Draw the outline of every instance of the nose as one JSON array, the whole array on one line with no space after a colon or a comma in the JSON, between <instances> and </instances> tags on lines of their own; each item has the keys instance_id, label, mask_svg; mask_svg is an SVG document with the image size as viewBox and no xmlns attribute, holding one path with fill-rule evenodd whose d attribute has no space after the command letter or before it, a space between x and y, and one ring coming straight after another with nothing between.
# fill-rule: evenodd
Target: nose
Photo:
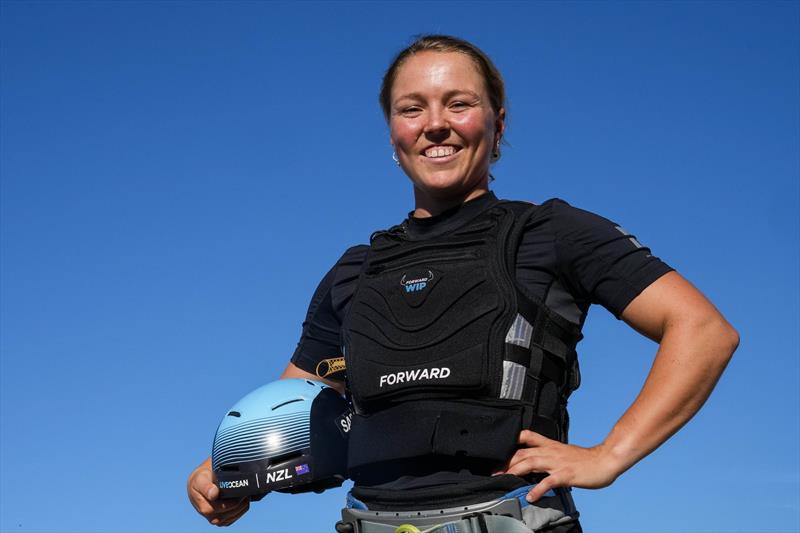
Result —
<instances>
[{"instance_id":1,"label":"nose","mask_svg":"<svg viewBox=\"0 0 800 533\"><path fill-rule=\"evenodd\" d=\"M433 141L443 136L446 138L449 134L450 127L445 115L444 109L439 106L434 106L430 108L424 130L425 135Z\"/></svg>"}]
</instances>

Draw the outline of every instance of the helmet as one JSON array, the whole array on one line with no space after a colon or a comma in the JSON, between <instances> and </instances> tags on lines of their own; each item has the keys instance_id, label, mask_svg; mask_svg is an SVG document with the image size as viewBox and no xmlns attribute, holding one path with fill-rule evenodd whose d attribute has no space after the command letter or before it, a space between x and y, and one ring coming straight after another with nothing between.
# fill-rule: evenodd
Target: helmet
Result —
<instances>
[{"instance_id":1,"label":"helmet","mask_svg":"<svg viewBox=\"0 0 800 533\"><path fill-rule=\"evenodd\" d=\"M332 388L315 381L294 378L275 381L256 389L237 402L222 420L215 435L212 453L212 468L220 490L220 497L249 497L255 501L271 490L293 493L314 491L321 492L328 488L340 486L345 479L347 434L350 428L350 411L346 400Z\"/></svg>"}]
</instances>

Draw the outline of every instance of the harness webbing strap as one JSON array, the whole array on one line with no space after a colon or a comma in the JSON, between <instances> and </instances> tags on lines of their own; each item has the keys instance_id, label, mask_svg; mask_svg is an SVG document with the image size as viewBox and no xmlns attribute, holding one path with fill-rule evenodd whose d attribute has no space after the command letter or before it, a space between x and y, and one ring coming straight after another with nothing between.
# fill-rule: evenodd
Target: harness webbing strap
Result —
<instances>
[{"instance_id":1,"label":"harness webbing strap","mask_svg":"<svg viewBox=\"0 0 800 533\"><path fill-rule=\"evenodd\" d=\"M408 527L383 524L369 521L360 521L358 533L481 533L532 533L531 529L520 520L506 516L477 513L459 520L448 522L424 529L413 526Z\"/></svg>"}]
</instances>

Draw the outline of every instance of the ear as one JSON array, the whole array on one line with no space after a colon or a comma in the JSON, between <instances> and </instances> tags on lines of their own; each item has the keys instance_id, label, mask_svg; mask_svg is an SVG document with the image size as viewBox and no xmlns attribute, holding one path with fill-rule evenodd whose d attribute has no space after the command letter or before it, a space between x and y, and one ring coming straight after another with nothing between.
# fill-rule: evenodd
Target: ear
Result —
<instances>
[{"instance_id":1,"label":"ear","mask_svg":"<svg viewBox=\"0 0 800 533\"><path fill-rule=\"evenodd\" d=\"M497 117L495 121L495 143L497 143L501 140L504 133L505 125L505 109L501 108L497 114Z\"/></svg>"}]
</instances>

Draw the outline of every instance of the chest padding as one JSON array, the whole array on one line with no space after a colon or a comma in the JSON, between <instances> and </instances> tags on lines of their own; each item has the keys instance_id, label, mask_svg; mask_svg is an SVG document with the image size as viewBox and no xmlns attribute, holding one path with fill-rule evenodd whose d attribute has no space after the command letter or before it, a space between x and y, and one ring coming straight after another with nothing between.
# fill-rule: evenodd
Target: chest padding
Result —
<instances>
[{"instance_id":1,"label":"chest padding","mask_svg":"<svg viewBox=\"0 0 800 533\"><path fill-rule=\"evenodd\" d=\"M520 429L528 428L566 442L566 402L570 391L577 387L577 361L574 347L580 338L579 328L548 310L542 303L519 291L514 281L517 248L524 225L533 208L527 204L500 201L448 233L421 241L410 239L401 228L375 234L342 330L349 393L355 410L349 438L348 467L353 480L380 473L384 462L436 456L495 466L507 460L515 452Z\"/></svg>"},{"instance_id":2,"label":"chest padding","mask_svg":"<svg viewBox=\"0 0 800 533\"><path fill-rule=\"evenodd\" d=\"M349 312L346 333L348 379L353 401L358 411L364 413L376 410L383 403L404 401L422 396L426 398L471 397L498 397L502 380L503 340L516 312L516 294L510 280L506 251L515 221L500 205L486 211L463 226L445 235L420 242L407 239L403 233L383 232L373 237L368 258Z\"/></svg>"}]
</instances>

